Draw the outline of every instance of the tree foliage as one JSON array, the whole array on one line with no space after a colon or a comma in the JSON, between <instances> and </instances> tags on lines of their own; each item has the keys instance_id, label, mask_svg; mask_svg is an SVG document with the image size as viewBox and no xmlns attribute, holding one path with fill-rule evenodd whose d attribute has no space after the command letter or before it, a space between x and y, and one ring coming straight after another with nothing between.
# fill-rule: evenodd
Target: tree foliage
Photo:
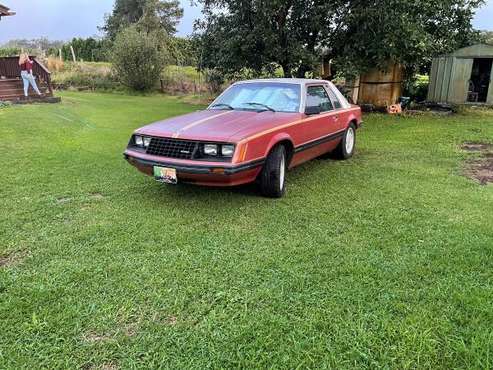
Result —
<instances>
[{"instance_id":1,"label":"tree foliage","mask_svg":"<svg viewBox=\"0 0 493 370\"><path fill-rule=\"evenodd\" d=\"M170 50L173 59L173 63L183 66L196 66L199 64L200 54L200 40L196 38L190 37L185 38L176 36L170 39L172 45Z\"/></svg>"},{"instance_id":2,"label":"tree foliage","mask_svg":"<svg viewBox=\"0 0 493 370\"><path fill-rule=\"evenodd\" d=\"M423 66L428 67L433 56L450 52L478 41L478 32L473 29L471 22L476 10L484 1L480 0L465 1L461 0L426 0L414 1L392 0L376 0L368 7L350 6L345 19L345 29L334 40L332 57L338 59L339 63L351 67L356 71L385 66L390 60L403 64L409 70L413 71Z\"/></svg>"},{"instance_id":3,"label":"tree foliage","mask_svg":"<svg viewBox=\"0 0 493 370\"><path fill-rule=\"evenodd\" d=\"M156 23L153 27L158 26L170 35L176 33L176 27L183 14L183 9L179 7L179 0L116 0L112 14L106 18L105 24L102 28L110 39L114 39L120 30L127 28L127 27L140 21L146 17Z\"/></svg>"},{"instance_id":4,"label":"tree foliage","mask_svg":"<svg viewBox=\"0 0 493 370\"><path fill-rule=\"evenodd\" d=\"M88 38L73 38L70 42L65 44L60 48L62 52L62 59L71 61L73 59L70 47L72 46L78 61L82 60L96 62L107 61L109 57L108 53L111 43L106 39L98 39L90 37ZM58 56L59 52L57 48L53 48L49 50L49 55Z\"/></svg>"},{"instance_id":5,"label":"tree foliage","mask_svg":"<svg viewBox=\"0 0 493 370\"><path fill-rule=\"evenodd\" d=\"M472 30L471 21L475 10L484 0L422 0L418 1L396 0L374 0L370 1L352 0L201 0L204 6L205 19L197 24L202 38L202 67L217 68L229 74L247 68L259 73L273 71L277 66L281 66L285 76L304 76L318 67L322 55L338 60L340 68L349 73L356 73L375 66L383 66L390 60L415 68L435 54L446 52L470 43L478 35Z\"/></svg>"},{"instance_id":6,"label":"tree foliage","mask_svg":"<svg viewBox=\"0 0 493 370\"><path fill-rule=\"evenodd\" d=\"M144 32L135 25L133 25L119 32L115 39L111 54L111 58L116 76L122 84L135 90L148 90L155 86L161 72L169 56L162 43L161 35L156 32Z\"/></svg>"},{"instance_id":7,"label":"tree foliage","mask_svg":"<svg viewBox=\"0 0 493 370\"><path fill-rule=\"evenodd\" d=\"M493 31L481 31L480 34L480 41L488 44L493 45Z\"/></svg>"},{"instance_id":8,"label":"tree foliage","mask_svg":"<svg viewBox=\"0 0 493 370\"><path fill-rule=\"evenodd\" d=\"M50 54L50 50L58 49L63 46L63 41L56 41L50 40L46 38L41 38L37 39L13 39L2 45L2 48L0 52L1 56L11 56L18 55L22 52L26 52L31 55L42 57Z\"/></svg>"},{"instance_id":9,"label":"tree foliage","mask_svg":"<svg viewBox=\"0 0 493 370\"><path fill-rule=\"evenodd\" d=\"M202 66L210 68L216 67L229 72L236 72L244 67L258 72L272 72L279 64L287 77L293 74L302 75L308 70L312 70L320 57L316 49L326 38L333 34L337 24L333 21L338 18L336 0L298 0L203 0L205 19L198 25L203 32Z\"/></svg>"}]
</instances>

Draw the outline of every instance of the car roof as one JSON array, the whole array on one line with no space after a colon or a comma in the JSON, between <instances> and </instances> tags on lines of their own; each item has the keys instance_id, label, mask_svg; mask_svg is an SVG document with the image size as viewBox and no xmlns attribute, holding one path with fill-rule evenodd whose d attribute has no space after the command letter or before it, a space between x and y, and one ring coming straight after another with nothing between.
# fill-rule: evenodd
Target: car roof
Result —
<instances>
[{"instance_id":1,"label":"car roof","mask_svg":"<svg viewBox=\"0 0 493 370\"><path fill-rule=\"evenodd\" d=\"M239 81L234 84L251 83L286 83L303 85L315 83L327 83L329 82L324 80L318 79L314 79L294 78L268 78L264 79L258 79Z\"/></svg>"}]
</instances>

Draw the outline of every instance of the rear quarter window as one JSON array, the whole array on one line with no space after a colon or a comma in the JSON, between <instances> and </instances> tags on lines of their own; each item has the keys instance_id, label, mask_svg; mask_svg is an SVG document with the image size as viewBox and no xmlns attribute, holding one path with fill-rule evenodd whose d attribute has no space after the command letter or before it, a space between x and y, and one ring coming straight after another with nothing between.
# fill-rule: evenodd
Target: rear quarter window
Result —
<instances>
[{"instance_id":1,"label":"rear quarter window","mask_svg":"<svg viewBox=\"0 0 493 370\"><path fill-rule=\"evenodd\" d=\"M342 105L340 101L337 96L329 86L326 86L326 89L329 96L332 101L334 108L337 109L342 108Z\"/></svg>"}]
</instances>

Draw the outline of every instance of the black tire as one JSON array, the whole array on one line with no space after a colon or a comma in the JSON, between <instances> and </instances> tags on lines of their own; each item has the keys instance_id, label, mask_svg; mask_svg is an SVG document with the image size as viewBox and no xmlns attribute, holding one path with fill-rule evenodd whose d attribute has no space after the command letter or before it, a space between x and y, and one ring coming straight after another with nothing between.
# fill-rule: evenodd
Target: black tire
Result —
<instances>
[{"instance_id":1,"label":"black tire","mask_svg":"<svg viewBox=\"0 0 493 370\"><path fill-rule=\"evenodd\" d=\"M344 160L348 159L352 157L354 153L356 144L356 127L354 123L350 123L348 127L344 133L343 137L341 141L334 151L332 152L332 156L336 159ZM353 143L352 147L349 152L346 144L350 134L350 131L352 131L353 137Z\"/></svg>"},{"instance_id":2,"label":"black tire","mask_svg":"<svg viewBox=\"0 0 493 370\"><path fill-rule=\"evenodd\" d=\"M267 158L259 177L260 188L262 195L272 198L279 198L283 196L285 192L285 179L287 164L286 148L282 145L278 145L272 149ZM283 172L281 169L282 165L284 167Z\"/></svg>"}]
</instances>

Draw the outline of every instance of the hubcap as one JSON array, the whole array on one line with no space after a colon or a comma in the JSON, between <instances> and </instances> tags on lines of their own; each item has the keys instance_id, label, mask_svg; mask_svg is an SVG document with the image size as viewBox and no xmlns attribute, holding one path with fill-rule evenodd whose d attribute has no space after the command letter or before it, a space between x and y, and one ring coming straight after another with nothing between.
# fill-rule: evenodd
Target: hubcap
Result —
<instances>
[{"instance_id":1,"label":"hubcap","mask_svg":"<svg viewBox=\"0 0 493 370\"><path fill-rule=\"evenodd\" d=\"M285 165L285 156L283 155L280 162L280 167L279 186L279 190L283 191L282 190L284 185L285 175L286 166Z\"/></svg>"},{"instance_id":2,"label":"hubcap","mask_svg":"<svg viewBox=\"0 0 493 370\"><path fill-rule=\"evenodd\" d=\"M349 127L346 134L346 139L345 143L346 151L347 154L351 154L353 150L354 146L355 136L354 129L351 127Z\"/></svg>"}]
</instances>

